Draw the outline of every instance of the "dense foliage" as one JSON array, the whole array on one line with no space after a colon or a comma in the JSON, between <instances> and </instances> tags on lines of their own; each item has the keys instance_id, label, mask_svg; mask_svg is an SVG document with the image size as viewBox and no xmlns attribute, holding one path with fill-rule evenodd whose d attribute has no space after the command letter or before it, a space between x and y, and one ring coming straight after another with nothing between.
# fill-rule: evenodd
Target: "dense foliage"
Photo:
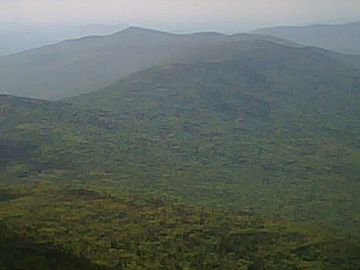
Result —
<instances>
[{"instance_id":1,"label":"dense foliage","mask_svg":"<svg viewBox=\"0 0 360 270\"><path fill-rule=\"evenodd\" d=\"M274 269L335 269L358 269L360 265L359 253L360 247L349 241L334 238L322 233L298 227L288 223L275 222L254 217L251 213L231 213L225 210L219 210L191 207L166 199L114 193L98 193L89 189L39 184L32 186L20 186L0 191L10 193L17 197L3 204L0 210L0 218L17 234L26 239L34 239L42 245L56 244L69 254L87 258L104 268L117 269ZM55 259L49 256L51 249L44 254L34 254L30 251L28 265ZM17 241L11 241L10 248L19 245ZM7 252L10 247L1 242ZM3 242L8 236L1 233ZM37 247L36 252L43 250Z\"/></svg>"},{"instance_id":2,"label":"dense foliage","mask_svg":"<svg viewBox=\"0 0 360 270\"><path fill-rule=\"evenodd\" d=\"M181 64L153 68L130 76L103 90L60 102L51 102L0 95L0 180L5 185L0 194L0 220L9 232L28 245L39 247L40 257L48 258L42 251L43 245L52 246L57 254L72 254L79 263L88 263L86 259L99 266L122 269L358 269L360 206L359 192L360 132L360 76L357 69L340 56L312 48L292 48L267 42L259 47L249 46L237 51L234 43L223 52L219 46L202 52L197 58L183 59ZM19 252L10 246L9 254Z\"/></svg>"}]
</instances>

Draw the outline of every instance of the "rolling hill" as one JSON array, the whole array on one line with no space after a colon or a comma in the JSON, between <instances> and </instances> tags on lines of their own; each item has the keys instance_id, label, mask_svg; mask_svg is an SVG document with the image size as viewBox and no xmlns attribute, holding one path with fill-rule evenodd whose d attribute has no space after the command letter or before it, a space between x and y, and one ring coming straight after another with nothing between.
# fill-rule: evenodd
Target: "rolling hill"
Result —
<instances>
[{"instance_id":1,"label":"rolling hill","mask_svg":"<svg viewBox=\"0 0 360 270\"><path fill-rule=\"evenodd\" d=\"M360 22L336 25L314 25L303 27L278 27L261 29L254 31L254 33L261 34L265 34L295 42L295 43L324 48L342 53L355 54L360 54Z\"/></svg>"},{"instance_id":2,"label":"rolling hill","mask_svg":"<svg viewBox=\"0 0 360 270\"><path fill-rule=\"evenodd\" d=\"M295 48L269 43L266 48L246 50L229 60L208 63L204 62L186 63L150 69L133 75L106 89L72 99L72 103L84 105L111 115L124 131L109 141L108 150L111 155L119 151L114 157L119 163L118 172L134 175L141 171L142 175L128 182L126 186L141 186L146 189L152 186L157 190L165 187L175 193L194 201L205 201L214 204L248 207L269 213L275 208L284 215L291 214L296 219L301 216L305 219L326 219L334 211L347 212L353 210L353 200L346 206L340 197L354 198L353 190L358 190L357 173L359 121L359 74L357 70L312 48ZM343 218L337 219L335 213L332 221L343 223ZM317 211L309 210L309 199ZM339 198L335 200L331 195L336 191ZM343 182L342 193L336 186Z\"/></svg>"},{"instance_id":3,"label":"rolling hill","mask_svg":"<svg viewBox=\"0 0 360 270\"><path fill-rule=\"evenodd\" d=\"M10 160L3 170L4 179L13 179L19 176L37 177L38 171L47 174L57 170L81 179L94 179L94 183L108 179L108 185L118 188L155 192L163 191L193 202L239 208L253 208L260 213L277 214L291 218L318 221L324 219L338 227L345 222L352 229L358 220L352 215L344 217L344 213L357 212L354 207L355 193L359 189L358 176L359 92L359 71L326 51L315 48L296 48L262 41L258 47L241 42L232 44L233 51L229 55L229 45L225 45L223 53L218 53L219 48L209 49L208 54L204 50L198 59L185 59L178 64L152 68L134 74L105 89L58 102L43 102L27 111L29 99L22 99L24 103L8 105L10 99L18 102L18 98L2 98L2 126L6 127L2 137L4 147L11 145L28 147L28 143L36 144L22 160ZM8 138L20 140L12 145L8 143Z\"/></svg>"},{"instance_id":4,"label":"rolling hill","mask_svg":"<svg viewBox=\"0 0 360 270\"><path fill-rule=\"evenodd\" d=\"M348 57L317 48L288 46L270 41L249 39L188 50L177 58L178 63L149 68L132 74L101 90L55 102L0 95L0 145L1 155L0 218L15 232L41 243L55 243L78 259L83 257L98 265L114 269L118 267L147 269L167 265L192 269L212 269L223 266L227 269L357 269L360 263L357 257L360 214L359 190L360 78L359 70L350 63ZM167 256L157 256L156 249Z\"/></svg>"},{"instance_id":5,"label":"rolling hill","mask_svg":"<svg viewBox=\"0 0 360 270\"><path fill-rule=\"evenodd\" d=\"M177 58L190 51L211 45L222 44L239 40L268 39L278 42L286 42L279 39L257 35L241 34L229 36L216 33L204 33L184 35L179 35L138 28L130 28L112 35L103 37L89 37L62 42L58 44L28 51L21 53L0 58L0 93L47 99L62 98L96 90L111 84L120 78L140 70L161 64L175 62Z\"/></svg>"}]
</instances>

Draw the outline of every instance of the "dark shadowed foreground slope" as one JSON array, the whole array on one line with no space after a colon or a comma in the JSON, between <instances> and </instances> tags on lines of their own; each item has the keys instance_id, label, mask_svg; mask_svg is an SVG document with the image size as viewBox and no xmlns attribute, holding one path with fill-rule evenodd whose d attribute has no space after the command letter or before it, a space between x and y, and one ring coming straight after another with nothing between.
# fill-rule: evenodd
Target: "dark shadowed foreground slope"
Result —
<instances>
[{"instance_id":1,"label":"dark shadowed foreground slope","mask_svg":"<svg viewBox=\"0 0 360 270\"><path fill-rule=\"evenodd\" d=\"M33 270L37 269L46 270L77 270L81 269L96 270L104 270L106 269L92 264L86 259L77 257L60 247L55 247L48 243L38 243L32 239L27 238L17 232L15 232L7 226L0 223L0 269L9 270L15 269L20 270Z\"/></svg>"}]
</instances>

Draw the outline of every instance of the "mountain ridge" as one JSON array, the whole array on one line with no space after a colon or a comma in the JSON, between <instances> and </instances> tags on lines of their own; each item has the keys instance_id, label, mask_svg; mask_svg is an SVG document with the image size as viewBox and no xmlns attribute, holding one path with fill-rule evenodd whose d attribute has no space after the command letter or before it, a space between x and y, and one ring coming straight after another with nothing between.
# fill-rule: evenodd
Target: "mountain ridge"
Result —
<instances>
[{"instance_id":1,"label":"mountain ridge","mask_svg":"<svg viewBox=\"0 0 360 270\"><path fill-rule=\"evenodd\" d=\"M342 53L353 54L360 54L360 21L343 24L323 24L304 26L284 26L265 28L255 30L251 33L266 34L292 41L299 44L309 45L324 48Z\"/></svg>"},{"instance_id":2,"label":"mountain ridge","mask_svg":"<svg viewBox=\"0 0 360 270\"><path fill-rule=\"evenodd\" d=\"M37 24L24 25L20 23L12 23L0 22L0 56L8 55L43 46L50 44L54 44L66 39L71 39L73 38L91 35L107 35L123 29L125 25L88 24L84 25L65 24L61 25L55 24L47 25L39 23Z\"/></svg>"},{"instance_id":3,"label":"mountain ridge","mask_svg":"<svg viewBox=\"0 0 360 270\"><path fill-rule=\"evenodd\" d=\"M31 97L53 99L76 95L85 92L90 92L110 84L120 78L140 70L153 66L165 64L176 61L182 55L186 55L188 51L203 48L212 45L220 45L229 42L255 39L260 41L269 38L250 34L224 35L216 33L198 33L186 35L184 34L178 35L138 28L131 28L112 35L103 37L91 37L67 41L21 53L0 58L0 92L5 93Z\"/></svg>"}]
</instances>

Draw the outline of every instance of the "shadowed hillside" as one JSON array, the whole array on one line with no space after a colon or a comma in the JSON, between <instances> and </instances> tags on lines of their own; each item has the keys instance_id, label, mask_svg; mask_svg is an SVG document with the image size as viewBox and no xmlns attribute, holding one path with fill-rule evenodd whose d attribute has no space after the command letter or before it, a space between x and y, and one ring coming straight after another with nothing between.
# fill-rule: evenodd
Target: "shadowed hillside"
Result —
<instances>
[{"instance_id":1,"label":"shadowed hillside","mask_svg":"<svg viewBox=\"0 0 360 270\"><path fill-rule=\"evenodd\" d=\"M11 269L22 270L77 270L81 269L85 270L104 270L106 269L92 264L86 259L79 258L68 252L61 250L61 248L52 246L49 244L38 244L32 239L23 238L15 233L5 225L0 223L0 269L13 270Z\"/></svg>"}]
</instances>

